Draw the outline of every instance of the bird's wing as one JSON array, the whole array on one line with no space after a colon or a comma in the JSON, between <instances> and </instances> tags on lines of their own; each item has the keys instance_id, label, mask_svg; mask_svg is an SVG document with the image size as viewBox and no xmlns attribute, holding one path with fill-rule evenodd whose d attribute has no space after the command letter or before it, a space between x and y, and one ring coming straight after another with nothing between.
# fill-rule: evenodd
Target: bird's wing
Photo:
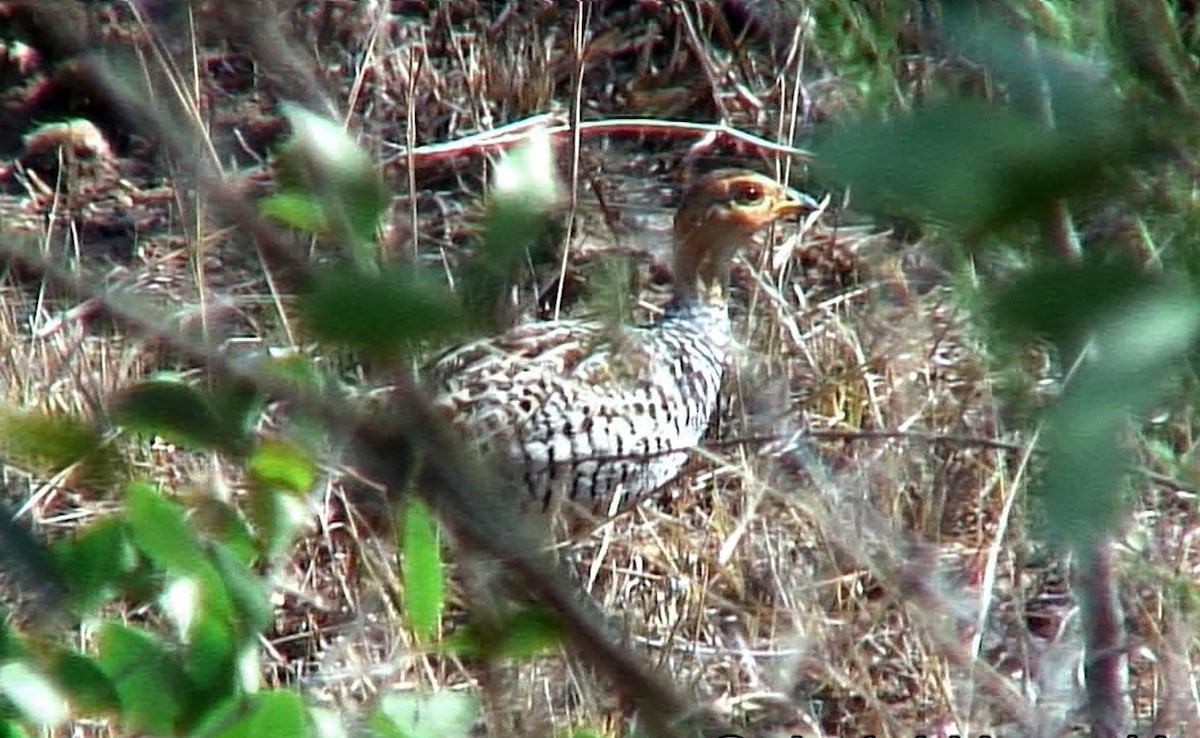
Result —
<instances>
[{"instance_id":1,"label":"bird's wing","mask_svg":"<svg viewBox=\"0 0 1200 738\"><path fill-rule=\"evenodd\" d=\"M476 388L481 390L492 384L535 374L561 378L587 385L611 381L619 365L637 366L642 343L639 328L628 328L590 321L552 321L517 327L500 335L479 340L451 350L434 359L426 371L429 385L438 393Z\"/></svg>"}]
</instances>

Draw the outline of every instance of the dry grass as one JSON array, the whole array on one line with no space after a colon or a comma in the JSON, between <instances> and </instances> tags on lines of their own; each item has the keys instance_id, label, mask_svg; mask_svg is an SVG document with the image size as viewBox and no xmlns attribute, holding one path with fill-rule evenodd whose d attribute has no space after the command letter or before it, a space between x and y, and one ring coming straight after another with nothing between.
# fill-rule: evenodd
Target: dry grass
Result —
<instances>
[{"instance_id":1,"label":"dry grass","mask_svg":"<svg viewBox=\"0 0 1200 738\"><path fill-rule=\"evenodd\" d=\"M578 580L628 636L629 646L686 692L748 735L1068 735L1079 708L1082 639L1065 563L1030 538L1031 513L1024 493L1033 469L1034 430L1012 421L956 291L928 262L936 244L910 243L838 222L846 216L829 212L803 229L785 228L735 266L736 330L741 346L719 423L688 473L653 502L573 536L562 545ZM591 18L588 54L577 54L568 12L549 9L494 18L467 2L435 12L378 16L372 3L290 3L297 46L321 57L320 74L367 144L387 160L396 199L391 254L456 267L468 234L463 215L486 176L484 157L422 160L402 153L570 104L578 92L588 119L614 114L694 118L721 112L730 124L771 137L802 133L813 119L843 118L856 108L858 89L813 51L803 28L773 40L760 28L731 53L721 41L723 15L707 3L656 15L645 3ZM276 585L276 627L263 641L270 682L299 684L314 701L353 717L386 690L461 690L482 696L488 735L559 735L580 727L625 736L631 714L587 668L561 654L491 668L429 653L414 642L397 608L395 547L361 518L334 477L314 497L314 519ZM48 198L19 170L5 237L35 239L54 255L83 254L75 266L99 277L105 270L81 224L118 201L159 215L109 275L178 315L182 323L230 346L291 344L285 306L238 235L209 229L203 200L168 178L169 197L151 197L143 161L131 186L119 163L73 174ZM1135 714L1141 724L1172 735L1196 731L1197 643L1191 601L1197 564L1195 488L1144 450L1145 473L1132 479L1136 502L1118 548ZM556 257L540 263L516 296L514 313L534 314L567 278L585 280L603 255L622 248L652 267L662 250L642 247L664 223L683 167L747 159L717 145L689 152L678 140L616 137L583 140L577 223L562 276ZM88 320L67 319L53 332L39 329L75 306L10 273L0 291L1 380L6 406L93 416L119 388L173 363L173 358ZM201 99L187 83L174 88L182 109L206 109L218 159L262 150L263 141L244 142L266 114L238 74L221 78L241 57L219 54L220 38L188 38L176 18L159 29L179 64L195 50L205 64L176 78L200 81ZM120 502L68 473L53 478L9 465L5 483L39 530L64 536ZM215 460L115 437L139 475L183 494L238 496L239 473ZM97 11L115 44L131 44L146 30L117 7ZM899 71L900 100L942 71L932 59ZM1167 421L1180 446L1190 447L1195 421L1187 410ZM166 76L162 60L144 56L147 76L158 85ZM110 735L110 728L75 725L63 735ZM652 310L657 291L647 286L639 312ZM651 41L656 22L667 41ZM368 376L359 391L384 383Z\"/></svg>"}]
</instances>

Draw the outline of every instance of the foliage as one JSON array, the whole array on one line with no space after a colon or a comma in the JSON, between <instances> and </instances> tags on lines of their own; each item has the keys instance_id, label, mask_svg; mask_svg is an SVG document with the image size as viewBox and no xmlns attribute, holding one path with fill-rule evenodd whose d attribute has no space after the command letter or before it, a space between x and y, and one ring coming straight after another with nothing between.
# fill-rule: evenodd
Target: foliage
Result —
<instances>
[{"instance_id":1,"label":"foliage","mask_svg":"<svg viewBox=\"0 0 1200 738\"><path fill-rule=\"evenodd\" d=\"M816 146L817 169L825 179L851 187L859 206L888 217L904 217L928 224L948 242L957 262L973 269L997 252L1026 250L1034 254L1017 273L971 282L989 308L977 316L987 327L996 355L1013 355L1003 347L1030 341L1047 341L1067 360L1084 357L1058 403L1044 412L1043 448L1047 460L1035 492L1046 508L1045 536L1084 552L1116 528L1125 509L1121 481L1128 463L1118 438L1131 419L1161 397L1195 343L1200 290L1170 274L1151 276L1127 256L1086 252L1079 263L1046 233L1031 239L1020 225L1047 222L1063 204L1085 205L1102 197L1109 207L1125 198L1130 174L1147 171L1160 162L1164 132L1180 131L1180 111L1160 107L1131 108L1101 67L1043 40L1033 48L1027 35L988 19L972 21L947 8L945 27L964 52L990 65L998 94L988 100L951 100L878 122L866 120L832 134ZM1068 19L1090 22L1082 15L1038 16L1055 29L1052 38L1071 39ZM1190 238L1179 257L1190 262L1198 245ZM1094 44L1094 32L1080 32L1080 43Z\"/></svg>"},{"instance_id":2,"label":"foliage","mask_svg":"<svg viewBox=\"0 0 1200 738\"><path fill-rule=\"evenodd\" d=\"M938 3L857 3L833 0L814 4L814 46L820 57L839 60L867 112L853 125L822 132L814 168L823 181L847 186L858 209L917 222L961 270L959 284L980 313L995 355L1037 341L1049 343L1069 366L1061 397L1037 418L1043 455L1035 492L1047 514L1042 536L1084 551L1116 530L1126 509L1126 434L1164 393L1191 400L1197 384L1185 371L1200 325L1199 258L1192 177L1161 169L1193 144L1190 70L1197 40L1179 36L1163 5L1114 0L1109 26L1099 8L1048 1L1016 3L1020 31L993 20L975 26L946 13L939 51L903 35L913 13L932 25ZM263 436L258 427L267 399L252 388L163 376L126 388L110 410L123 439L155 437L192 451L216 453L239 466L248 482L243 500L193 499L140 479L112 453L112 436L97 422L59 414L7 411L0 418L0 447L6 460L42 475L71 474L96 489L124 496L126 508L52 544L4 514L0 534L0 555L26 593L48 614L45 622L0 628L0 730L13 736L62 723L69 715L111 718L129 732L196 736L341 735L345 730L332 715L308 706L299 691L259 685L258 638L271 627L273 575L308 516L307 499L319 480L320 459L313 439ZM290 107L294 135L273 161L279 190L259 204L262 215L339 248L340 263L318 271L312 290L297 297L304 328L324 345L391 359L484 327L523 250L561 195L546 142L513 152L498 169L477 253L454 292L441 275L413 266L380 265L377 238L389 204L379 169L339 124ZM403 613L418 645L468 659L529 658L561 642L562 624L538 608L517 609L495 623L474 623L444 638L446 588L441 536L431 512L414 503L400 510ZM473 701L454 694L388 694L368 721L372 731L389 736L468 735L478 711ZM1044 227L1063 205L1084 214L1115 207L1151 238L1141 260L1102 237L1085 238L1079 259L1071 259ZM982 92L960 98L961 77L919 87L901 68L914 55L973 59ZM269 360L277 375L306 386L322 384L312 364ZM58 625L84 621L98 634L93 648L63 641ZM119 601L149 613L143 621L122 622L103 608ZM1158 457L1185 466L1166 442L1153 449ZM626 282L621 263L612 265L613 283Z\"/></svg>"},{"instance_id":3,"label":"foliage","mask_svg":"<svg viewBox=\"0 0 1200 738\"><path fill-rule=\"evenodd\" d=\"M248 486L242 504L211 498L191 501L141 480L124 485L125 511L99 520L51 546L5 513L0 552L7 568L27 574L21 583L62 617L91 622L97 636L94 650L65 645L49 633L21 633L7 625L0 633L0 730L19 736L27 725L55 727L70 717L114 718L125 731L168 736L344 736L337 717L309 707L297 690L261 688L258 638L272 626L271 571L287 559L289 548L310 514L307 501L319 478L316 448L255 432L267 402L257 389L213 380L205 387L167 373L123 389L113 404L111 417L127 437L159 439L193 451L217 453L241 465ZM443 283L412 269L377 268L375 234L384 211L377 169L335 124L293 109L289 114L297 133L280 154L281 193L263 201L263 214L310 233L335 233L351 245L351 272L335 266L318 272L312 292L301 297L300 312L313 334L325 341L387 356L421 341L446 340L465 322L463 307ZM446 598L440 535L435 517L414 501L401 510L404 605L412 631L423 644L477 658L479 650L441 639L441 620ZM501 166L482 246L497 272L557 196L557 182L545 175L547 140L541 150L521 149ZM64 417L8 413L0 426L0 441L8 457L50 474L69 467L115 468L104 434L91 423ZM477 714L473 700L454 694L384 697L370 723L375 733L399 738L468 735ZM523 617L510 638L501 628L487 658L520 657L557 642L557 631ZM320 371L295 359L252 358L281 379L306 387L321 386ZM115 601L150 607L155 617L134 624L102 615L104 606ZM541 201L523 194L531 187L546 194Z\"/></svg>"}]
</instances>

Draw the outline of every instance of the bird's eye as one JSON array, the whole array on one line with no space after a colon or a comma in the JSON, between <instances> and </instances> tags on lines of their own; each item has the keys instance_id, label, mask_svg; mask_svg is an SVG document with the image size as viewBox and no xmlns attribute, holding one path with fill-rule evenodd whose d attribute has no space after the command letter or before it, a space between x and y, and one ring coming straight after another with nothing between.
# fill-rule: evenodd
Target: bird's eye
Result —
<instances>
[{"instance_id":1,"label":"bird's eye","mask_svg":"<svg viewBox=\"0 0 1200 738\"><path fill-rule=\"evenodd\" d=\"M734 188L731 194L734 203L740 205L754 205L762 202L765 195L763 188L759 185L754 183L744 183Z\"/></svg>"}]
</instances>

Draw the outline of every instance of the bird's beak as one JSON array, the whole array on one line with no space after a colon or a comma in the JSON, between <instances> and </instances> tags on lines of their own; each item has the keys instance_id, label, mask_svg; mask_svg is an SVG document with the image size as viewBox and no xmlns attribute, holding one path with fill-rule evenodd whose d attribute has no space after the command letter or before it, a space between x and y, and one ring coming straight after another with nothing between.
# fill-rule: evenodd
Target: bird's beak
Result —
<instances>
[{"instance_id":1,"label":"bird's beak","mask_svg":"<svg viewBox=\"0 0 1200 738\"><path fill-rule=\"evenodd\" d=\"M815 198L791 188L787 188L786 193L787 197L777 202L774 208L774 216L779 217L784 217L801 214L819 209L822 205Z\"/></svg>"}]
</instances>

